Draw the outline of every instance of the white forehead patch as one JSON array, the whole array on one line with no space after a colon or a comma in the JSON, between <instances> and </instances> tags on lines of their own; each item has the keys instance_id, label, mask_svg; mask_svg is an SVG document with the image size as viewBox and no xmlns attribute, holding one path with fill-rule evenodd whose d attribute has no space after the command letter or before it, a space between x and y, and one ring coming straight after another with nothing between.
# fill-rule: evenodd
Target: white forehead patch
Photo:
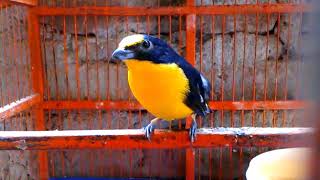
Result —
<instances>
[{"instance_id":1,"label":"white forehead patch","mask_svg":"<svg viewBox=\"0 0 320 180\"><path fill-rule=\"evenodd\" d=\"M139 43L143 41L144 40L144 36L140 34L134 34L136 35L132 35L128 36L121 40L121 42L119 44L119 48L123 48L127 46L131 46Z\"/></svg>"}]
</instances>

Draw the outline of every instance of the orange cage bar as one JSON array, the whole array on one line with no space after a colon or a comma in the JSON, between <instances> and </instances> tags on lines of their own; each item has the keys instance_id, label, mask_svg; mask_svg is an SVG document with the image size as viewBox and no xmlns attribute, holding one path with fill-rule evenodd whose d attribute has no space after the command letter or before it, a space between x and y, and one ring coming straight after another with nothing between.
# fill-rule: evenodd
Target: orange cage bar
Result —
<instances>
[{"instance_id":1,"label":"orange cage bar","mask_svg":"<svg viewBox=\"0 0 320 180\"><path fill-rule=\"evenodd\" d=\"M303 140L312 136L314 132L307 128L301 128L303 122L298 121L300 112L313 104L299 97L301 89L300 79L302 60L302 14L312 11L311 5L304 3L295 3L290 0L279 3L269 1L252 3L232 1L219 4L206 4L202 1L188 0L180 5L169 4L163 5L161 1L156 1L151 5L130 5L128 1L114 5L108 2L53 1L28 1L4 1L1 5L1 22L13 23L12 29L0 28L0 32L7 32L8 36L1 34L2 47L8 46L0 54L5 59L2 68L0 92L0 120L4 127L14 118L19 117L32 125L31 131L3 131L0 137L0 150L37 150L38 172L38 179L62 176L72 176L74 170L78 176L132 176L143 177L147 175L157 177L196 179L206 178L213 179L227 179L237 175L243 180L244 162L248 152L252 156L269 148L289 147L310 145ZM146 140L140 129L151 117L133 97L125 82L123 66L109 63L111 52L125 35L142 32L163 38L193 65L210 79L212 86L212 95L209 106L214 112L206 119L197 119L200 127L196 142L192 144L188 141L188 134L180 129L191 127L189 119L179 121L175 124L159 124L159 128L167 128L171 130L156 130L152 143ZM129 164L126 170L122 165L114 167L95 163L95 158L102 159L108 156L110 162L115 162L112 152L119 149L128 150L127 154L119 154L121 159ZM145 165L144 157L159 162L168 161L167 167L177 167L177 172L172 172L166 167L153 168L151 164ZM14 24L14 12L21 13L24 5L28 6L28 18L21 19L20 23ZM224 161L229 162L230 174L224 172ZM74 161L79 161L79 166L71 168ZM67 154L67 150L80 150L75 153ZM27 27L27 35L23 35L23 27ZM85 152L87 148L101 151ZM103 168L110 168L106 175ZM24 126L14 124L13 127ZM218 163L211 159L219 159Z\"/></svg>"}]
</instances>

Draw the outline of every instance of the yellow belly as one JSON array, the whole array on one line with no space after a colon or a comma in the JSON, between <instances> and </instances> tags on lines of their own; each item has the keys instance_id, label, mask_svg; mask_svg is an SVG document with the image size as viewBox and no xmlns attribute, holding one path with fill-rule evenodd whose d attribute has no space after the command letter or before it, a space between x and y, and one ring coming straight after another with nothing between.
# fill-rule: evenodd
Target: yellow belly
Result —
<instances>
[{"instance_id":1,"label":"yellow belly","mask_svg":"<svg viewBox=\"0 0 320 180\"><path fill-rule=\"evenodd\" d=\"M188 80L183 72L184 71L175 64L155 64L151 62L147 61L131 60L126 60L125 62L128 68L128 77L129 85L133 94L143 107L156 117L166 120L170 120L184 118L191 114L192 110L184 104L184 100L189 89Z\"/></svg>"}]
</instances>

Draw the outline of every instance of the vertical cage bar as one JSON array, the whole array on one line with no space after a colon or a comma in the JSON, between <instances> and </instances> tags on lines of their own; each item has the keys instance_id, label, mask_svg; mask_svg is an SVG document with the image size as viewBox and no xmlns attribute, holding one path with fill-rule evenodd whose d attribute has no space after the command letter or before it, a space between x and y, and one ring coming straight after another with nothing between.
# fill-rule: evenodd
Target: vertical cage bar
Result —
<instances>
[{"instance_id":1,"label":"vertical cage bar","mask_svg":"<svg viewBox=\"0 0 320 180\"><path fill-rule=\"evenodd\" d=\"M24 67L23 69L24 64L23 55L23 46L22 40L23 42L22 31L22 27L23 21L17 25L18 47L19 51L18 52L18 59L22 65L21 71L23 75L21 77L21 84L22 90L20 95L22 96L19 98L27 96L26 92L25 94L26 88L26 84L24 83L28 80L26 78L27 72L27 70L26 72ZM15 18L17 18L18 19L21 14L21 8L16 8L15 14ZM22 122L21 120L20 122Z\"/></svg>"},{"instance_id":2,"label":"vertical cage bar","mask_svg":"<svg viewBox=\"0 0 320 180\"><path fill-rule=\"evenodd\" d=\"M0 55L3 57L3 64L4 65L0 66L0 105L1 107L5 105L4 95L2 95L6 93L5 92L6 88L1 85L4 83L6 83L5 63L4 61L5 57L5 48L3 48L0 51ZM1 5L0 3L0 22L4 23L3 7L2 3ZM0 40L0 45L3 47L4 47L4 33L1 33ZM3 26L1 26L0 29L1 32L3 32Z\"/></svg>"},{"instance_id":3,"label":"vertical cage bar","mask_svg":"<svg viewBox=\"0 0 320 180\"><path fill-rule=\"evenodd\" d=\"M224 100L224 68L225 50L224 46L225 40L225 30L226 16L224 15L221 16L222 19L221 34L222 32L221 39L222 37L221 41L222 47L221 54L221 82L220 91L221 95L220 100L222 103ZM224 126L224 110L221 110L220 115L220 126Z\"/></svg>"},{"instance_id":4,"label":"vertical cage bar","mask_svg":"<svg viewBox=\"0 0 320 180\"><path fill-rule=\"evenodd\" d=\"M5 84L9 85L5 87L7 96L5 104L9 104L11 102L12 92L10 92L10 86L9 82L10 78L10 73L9 68L10 64L9 62L10 52L9 35L7 31L6 33L2 33L5 35L3 39L4 42L7 42L7 46L4 51L5 54L4 55L5 59L4 60L6 66L5 73ZM4 22L5 24L9 24L9 21L8 8L5 8L4 18Z\"/></svg>"},{"instance_id":5,"label":"vertical cage bar","mask_svg":"<svg viewBox=\"0 0 320 180\"><path fill-rule=\"evenodd\" d=\"M212 28L211 26L212 31L212 35L211 52L212 56L211 71L211 98L209 99L214 100L215 96L215 90L214 92L215 86L215 82L216 70L214 66L215 66L216 62L215 53L216 53L215 40L215 16L212 15L211 18ZM214 120L214 113L216 112L212 112L210 115L210 127L213 127L214 123L213 118Z\"/></svg>"},{"instance_id":6,"label":"vertical cage bar","mask_svg":"<svg viewBox=\"0 0 320 180\"><path fill-rule=\"evenodd\" d=\"M195 61L196 54L195 50L196 34L196 15L194 14L188 14L186 18L186 58L188 62L194 66L196 59ZM193 180L195 175L195 154L194 149L190 148L186 149L186 179L189 180ZM189 116L186 120L186 128L190 128L191 123L191 119ZM187 6L194 6L195 4L194 0L187 0Z\"/></svg>"},{"instance_id":7,"label":"vertical cage bar","mask_svg":"<svg viewBox=\"0 0 320 180\"><path fill-rule=\"evenodd\" d=\"M182 18L180 14L179 17L179 31L178 50L179 54L182 54ZM187 118L186 123L186 128L188 128L190 124L187 124L190 122ZM182 127L181 120L179 120L179 129L183 128ZM187 34L186 41L188 41L188 31L187 29L186 34ZM189 47L188 45L186 46L187 48L187 52L189 52L188 47ZM185 43L187 44L189 43ZM188 58L187 59L188 61Z\"/></svg>"},{"instance_id":8,"label":"vertical cage bar","mask_svg":"<svg viewBox=\"0 0 320 180\"><path fill-rule=\"evenodd\" d=\"M193 172L195 172L194 168L195 170L195 153L193 149L189 148L187 148L186 151L186 180L193 180L194 178L195 173Z\"/></svg>"},{"instance_id":9,"label":"vertical cage bar","mask_svg":"<svg viewBox=\"0 0 320 180\"><path fill-rule=\"evenodd\" d=\"M188 15L187 14L186 21L186 58L189 63L194 66L195 64L195 58L196 54L195 50L196 34L196 15L192 14ZM186 128L189 128L191 124L191 119L187 117Z\"/></svg>"},{"instance_id":10,"label":"vertical cage bar","mask_svg":"<svg viewBox=\"0 0 320 180\"><path fill-rule=\"evenodd\" d=\"M32 82L32 86L34 93L38 93L41 97L41 101L43 101L44 91L44 82L42 74L43 70L41 56L41 51L39 51L40 47L40 33L39 20L37 16L33 14L28 11L28 31L29 43L31 59ZM39 171L39 179L44 180L48 180L48 160L47 151L38 151ZM44 112L41 106L37 106L39 107L34 108L35 120L36 120L35 129L38 130L45 130Z\"/></svg>"},{"instance_id":11,"label":"vertical cage bar","mask_svg":"<svg viewBox=\"0 0 320 180\"><path fill-rule=\"evenodd\" d=\"M256 69L257 53L258 37L258 18L259 14L257 13L256 12L255 23L255 37L254 52L253 69L253 80L252 85L253 83L252 96L252 101L255 102L256 98ZM252 110L252 121L251 125L254 127L256 123L256 119L255 115L256 111L254 110Z\"/></svg>"},{"instance_id":12,"label":"vertical cage bar","mask_svg":"<svg viewBox=\"0 0 320 180\"><path fill-rule=\"evenodd\" d=\"M12 36L11 40L13 41L12 44L13 50L13 54L12 58L13 60L12 62L15 67L15 74L16 84L15 89L16 87L15 99L13 100L17 100L21 98L20 89L21 88L20 83L20 79L18 65L19 67L17 60L18 62L17 49L18 49L17 44L17 32L16 34L18 24L15 24L14 19L15 14L14 9L16 9L16 7L14 7L12 12L11 13L10 18L12 22ZM13 76L14 78L14 75Z\"/></svg>"},{"instance_id":13,"label":"vertical cage bar","mask_svg":"<svg viewBox=\"0 0 320 180\"><path fill-rule=\"evenodd\" d=\"M14 67L15 67L14 62L15 57L14 48L14 42L13 38L14 30L14 23L12 17L12 12L8 10L8 8L6 9L7 15L7 24L12 27L11 28L7 35L8 49L8 55L9 55L7 59L8 68L9 76L8 74L9 80L13 83L8 84L8 92L10 92L9 100L8 104L17 100L17 93L18 95L17 87L14 86L17 84ZM10 122L11 128L13 122ZM11 68L12 66L12 70Z\"/></svg>"},{"instance_id":14,"label":"vertical cage bar","mask_svg":"<svg viewBox=\"0 0 320 180\"><path fill-rule=\"evenodd\" d=\"M187 29L186 36L186 58L189 63L193 65L195 65L195 46L196 36L195 31L196 27L196 16L194 15L187 15L186 20L187 27L185 28Z\"/></svg>"},{"instance_id":15,"label":"vertical cage bar","mask_svg":"<svg viewBox=\"0 0 320 180\"><path fill-rule=\"evenodd\" d=\"M296 70L297 77L296 78L296 85L295 83L296 88L295 95L295 99L299 99L302 97L300 96L302 91L301 88L301 77L303 64L302 57L303 52L302 49L302 35L303 17L303 13L301 12L299 12L298 15L299 16L298 21L298 40L297 44L298 48L296 49L298 49L297 53L298 57L297 61ZM290 24L289 25L290 27Z\"/></svg>"}]
</instances>

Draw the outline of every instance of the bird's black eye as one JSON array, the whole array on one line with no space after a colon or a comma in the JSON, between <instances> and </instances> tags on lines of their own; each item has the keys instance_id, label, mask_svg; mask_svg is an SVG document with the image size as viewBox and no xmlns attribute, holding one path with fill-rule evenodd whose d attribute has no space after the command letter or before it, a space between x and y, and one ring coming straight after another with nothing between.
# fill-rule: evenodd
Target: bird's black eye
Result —
<instances>
[{"instance_id":1,"label":"bird's black eye","mask_svg":"<svg viewBox=\"0 0 320 180\"><path fill-rule=\"evenodd\" d=\"M149 49L151 45L150 41L144 40L146 41L143 41L141 45L142 45L143 48L148 49Z\"/></svg>"}]
</instances>

